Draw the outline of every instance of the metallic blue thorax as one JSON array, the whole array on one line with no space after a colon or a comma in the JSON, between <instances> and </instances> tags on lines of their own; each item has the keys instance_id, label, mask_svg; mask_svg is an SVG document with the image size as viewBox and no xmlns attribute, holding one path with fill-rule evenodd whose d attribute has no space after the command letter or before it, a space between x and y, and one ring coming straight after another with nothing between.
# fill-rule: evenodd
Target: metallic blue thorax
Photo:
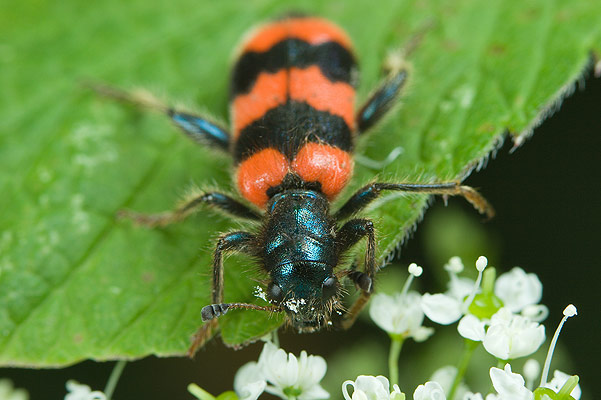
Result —
<instances>
[{"instance_id":1,"label":"metallic blue thorax","mask_svg":"<svg viewBox=\"0 0 601 400\"><path fill-rule=\"evenodd\" d=\"M306 190L288 190L274 196L267 210L271 215L265 231L266 242L264 248L263 258L265 266L271 274L274 281L280 285L285 292L294 292L294 297L303 298L321 290L321 286L324 280L331 276L333 267L337 264L338 256L334 233L335 229L334 222L328 217L329 209L328 201L322 193Z\"/></svg>"}]
</instances>

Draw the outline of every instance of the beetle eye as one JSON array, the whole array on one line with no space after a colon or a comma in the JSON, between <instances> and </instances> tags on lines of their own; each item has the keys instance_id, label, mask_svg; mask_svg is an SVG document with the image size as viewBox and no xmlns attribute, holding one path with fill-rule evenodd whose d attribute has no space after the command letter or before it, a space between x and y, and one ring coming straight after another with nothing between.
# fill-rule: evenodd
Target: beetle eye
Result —
<instances>
[{"instance_id":1,"label":"beetle eye","mask_svg":"<svg viewBox=\"0 0 601 400\"><path fill-rule=\"evenodd\" d=\"M282 301L284 296L284 294L281 288L276 284L272 282L272 283L269 284L267 291L268 291L268 295L271 300L276 302L278 303Z\"/></svg>"},{"instance_id":2,"label":"beetle eye","mask_svg":"<svg viewBox=\"0 0 601 400\"><path fill-rule=\"evenodd\" d=\"M336 279L334 276L328 278L323 282L322 287L322 298L324 301L328 300L334 296L335 296L337 290Z\"/></svg>"}]
</instances>

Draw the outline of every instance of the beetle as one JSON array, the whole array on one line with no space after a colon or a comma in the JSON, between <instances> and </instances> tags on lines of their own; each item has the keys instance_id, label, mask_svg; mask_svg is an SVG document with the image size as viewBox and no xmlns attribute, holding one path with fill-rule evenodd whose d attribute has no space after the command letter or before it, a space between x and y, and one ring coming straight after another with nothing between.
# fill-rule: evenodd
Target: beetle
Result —
<instances>
[{"instance_id":1,"label":"beetle","mask_svg":"<svg viewBox=\"0 0 601 400\"><path fill-rule=\"evenodd\" d=\"M212 304L203 307L201 314L204 322L189 351L192 355L216 326L218 317L233 309L249 309L287 313L290 324L300 332L311 332L330 324L334 310L341 314L342 278L349 278L360 292L360 296L345 314L340 325L348 329L372 294L377 270L375 229L371 220L356 216L385 190L444 195L461 195L483 214L493 215L492 207L474 189L454 181L435 183L391 183L373 182L361 188L333 212L329 206L350 180L354 168L353 151L357 138L378 123L394 105L408 77L408 70L400 63L392 63L386 76L364 104L355 111L355 94L358 82L357 64L350 39L337 25L322 18L297 14L291 14L258 27L243 40L233 66L230 87L231 130L205 117L168 107L150 97L105 86L93 87L101 94L120 100L157 109L165 114L191 139L230 154L234 163L234 178L244 201L219 191L207 191L195 194L174 210L157 214L143 214L124 210L120 215L148 227L164 226L184 219L206 204L236 217L260 222L258 232L234 231L220 235L215 248L212 269ZM223 255L230 252L244 253L255 259L271 278L265 293L270 306L224 302ZM363 267L340 268L344 255L363 238L367 241Z\"/></svg>"}]
</instances>

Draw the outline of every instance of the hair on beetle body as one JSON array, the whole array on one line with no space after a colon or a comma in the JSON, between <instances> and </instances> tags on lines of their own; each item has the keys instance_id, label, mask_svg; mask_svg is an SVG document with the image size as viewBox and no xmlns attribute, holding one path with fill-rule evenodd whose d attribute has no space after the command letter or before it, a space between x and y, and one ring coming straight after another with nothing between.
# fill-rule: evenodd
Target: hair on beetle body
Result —
<instances>
[{"instance_id":1,"label":"hair on beetle body","mask_svg":"<svg viewBox=\"0 0 601 400\"><path fill-rule=\"evenodd\" d=\"M97 84L93 88L101 94L123 101L149 107L164 113L191 139L230 154L234 163L234 181L243 201L217 190L192 192L175 210L151 215L124 210L120 215L147 227L164 226L184 219L206 205L238 218L256 222L259 227L253 232L235 230L218 236L214 252L212 270L212 303L201 310L203 322L188 353L192 355L217 326L217 317L235 309L250 309L287 314L289 324L299 332L311 332L332 324L332 315L341 314L340 327L349 328L371 295L377 269L375 255L376 244L374 223L357 215L384 191L463 196L480 212L492 217L493 209L476 191L455 181L426 183L369 183L356 192L334 212L330 208L331 202L349 182L354 168L353 152L356 139L379 122L395 104L408 76L406 64L397 59L390 61L388 74L362 105L355 112L355 94L358 70L351 42L346 33L333 23L321 18L292 14L265 24L246 36L239 48L232 70L230 85L231 125L229 129L205 117L164 106L152 99ZM224 302L224 255L233 251L251 256L269 277L263 295L269 306ZM348 268L340 267L351 248L364 238L366 242L364 259ZM342 279L349 279L361 293L347 311L342 302L344 290L341 284Z\"/></svg>"}]
</instances>

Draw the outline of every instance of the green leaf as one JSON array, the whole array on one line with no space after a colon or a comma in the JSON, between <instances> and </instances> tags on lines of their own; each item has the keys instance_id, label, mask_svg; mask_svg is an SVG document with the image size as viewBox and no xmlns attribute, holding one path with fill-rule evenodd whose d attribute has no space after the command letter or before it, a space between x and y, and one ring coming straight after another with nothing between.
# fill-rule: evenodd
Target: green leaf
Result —
<instances>
[{"instance_id":1,"label":"green leaf","mask_svg":"<svg viewBox=\"0 0 601 400\"><path fill-rule=\"evenodd\" d=\"M463 178L498 146L506 129L520 143L572 86L601 44L601 3L590 1L423 1L337 2L261 0L257 2L159 1L150 6L142 0L83 3L75 0L22 2L8 0L0 4L0 164L0 182L0 365L64 366L87 358L100 360L184 353L200 322L200 309L210 301L210 258L216 235L239 224L207 211L167 229L147 230L114 220L117 210L127 208L150 213L170 209L191 181L233 191L228 160L185 140L163 116L146 113L103 100L80 88L79 79L94 79L122 87L142 86L201 107L226 120L229 54L248 27L293 8L306 10L338 22L354 40L364 75L359 95L363 100L378 81L381 62L388 51L409 42L416 33L431 25L412 57L412 80L400 108L360 144L360 152L373 159L383 159L394 147L402 146L403 154L380 172L358 165L354 180L341 199L376 176L382 181L437 181ZM386 195L366 213L376 221L380 258L390 253L418 221L428 200L425 196ZM221 322L223 340L232 345L250 340L281 324L282 318L240 310L226 315ZM253 287L266 276L246 258L232 257L226 261L226 300L254 302Z\"/></svg>"}]
</instances>

